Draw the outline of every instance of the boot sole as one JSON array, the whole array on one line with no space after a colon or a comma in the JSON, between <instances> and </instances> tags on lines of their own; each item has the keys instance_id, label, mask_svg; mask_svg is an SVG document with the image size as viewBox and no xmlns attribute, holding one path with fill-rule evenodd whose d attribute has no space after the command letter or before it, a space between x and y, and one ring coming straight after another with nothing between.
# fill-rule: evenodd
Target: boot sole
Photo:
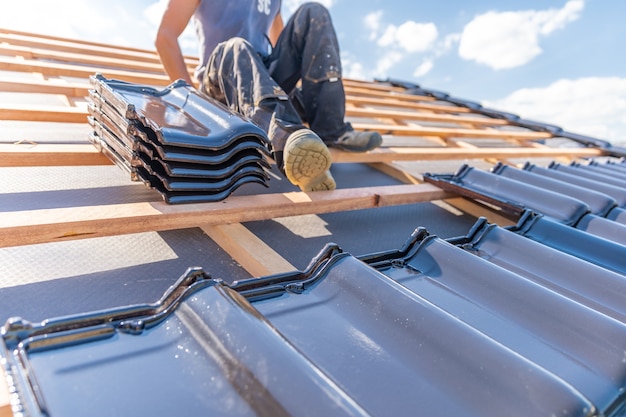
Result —
<instances>
[{"instance_id":1,"label":"boot sole","mask_svg":"<svg viewBox=\"0 0 626 417\"><path fill-rule=\"evenodd\" d=\"M303 191L320 191L333 190L337 187L334 179L329 171L325 171L322 175L314 179L304 187L301 186Z\"/></svg>"},{"instance_id":2,"label":"boot sole","mask_svg":"<svg viewBox=\"0 0 626 417\"><path fill-rule=\"evenodd\" d=\"M326 145L321 139L311 131L303 129L292 133L288 139L284 151L284 167L285 173L290 182L299 187L304 191L332 190L336 187L334 180L328 171L332 163L331 156Z\"/></svg>"}]
</instances>

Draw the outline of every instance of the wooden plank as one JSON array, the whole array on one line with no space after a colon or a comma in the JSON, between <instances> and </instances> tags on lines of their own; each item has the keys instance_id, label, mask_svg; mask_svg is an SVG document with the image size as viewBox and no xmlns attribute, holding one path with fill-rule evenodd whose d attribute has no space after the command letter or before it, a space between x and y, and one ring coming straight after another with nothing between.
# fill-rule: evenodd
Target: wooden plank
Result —
<instances>
[{"instance_id":1,"label":"wooden plank","mask_svg":"<svg viewBox=\"0 0 626 417\"><path fill-rule=\"evenodd\" d=\"M466 141L461 140L457 140L451 139L452 144L460 148L469 149L475 149L479 148L477 146ZM485 158L484 160L487 162L494 164L498 162L499 161L508 164L510 163L507 160L494 158ZM519 141L515 141L516 142L519 146ZM529 147L533 147L534 149L534 146L528 145Z\"/></svg>"},{"instance_id":2,"label":"wooden plank","mask_svg":"<svg viewBox=\"0 0 626 417\"><path fill-rule=\"evenodd\" d=\"M87 114L87 110L67 107L8 106L0 104L0 119L10 120L76 122L83 123ZM470 123L479 126L495 126L508 125L506 121L498 119L487 119L412 112L401 112L347 107L345 116L352 117L389 118L420 121L452 123ZM521 137L525 139L540 139L550 137L550 134L542 132L506 131L488 131L475 129L455 128L440 128L405 126L397 129L394 125L395 133L402 132L406 135L413 134L443 137L450 136L466 137L468 136L475 137L484 132L481 137ZM0 91L7 91L2 87L6 85L9 91L22 92L19 87L24 86L24 91L66 95L70 97L85 97L88 93L89 85L80 86L76 83L66 86L51 83L46 81L32 82L25 80L14 82L0 80ZM389 124L362 124L354 123L362 129L385 131L388 130Z\"/></svg>"},{"instance_id":3,"label":"wooden plank","mask_svg":"<svg viewBox=\"0 0 626 417\"><path fill-rule=\"evenodd\" d=\"M344 85L344 89L345 93L350 95L357 96L377 97L384 98L391 98L402 101L413 102L436 101L433 97L391 92L388 90L380 90L372 89L365 87L356 87L348 85Z\"/></svg>"},{"instance_id":4,"label":"wooden plank","mask_svg":"<svg viewBox=\"0 0 626 417\"><path fill-rule=\"evenodd\" d=\"M56 62L97 66L101 66L114 67L118 69L149 72L154 73L165 74L164 69L161 63L143 62L134 60L109 57L105 58L91 55L74 53L73 52L51 51L44 49L30 48L26 47L0 44L0 55L12 55L21 57L27 59L43 60Z\"/></svg>"},{"instance_id":5,"label":"wooden plank","mask_svg":"<svg viewBox=\"0 0 626 417\"><path fill-rule=\"evenodd\" d=\"M39 36L25 35L10 33L0 33L0 42L4 42L11 45L28 47L32 47L56 51L70 52L105 57L121 59L133 59L144 62L158 62L158 57L155 52L130 51L125 49L109 46L82 44L71 40L59 39L51 39Z\"/></svg>"},{"instance_id":6,"label":"wooden plank","mask_svg":"<svg viewBox=\"0 0 626 417\"><path fill-rule=\"evenodd\" d=\"M251 232L243 225L239 223L231 224L203 226L201 229L253 277L259 277L298 270L277 253L268 245Z\"/></svg>"},{"instance_id":7,"label":"wooden plank","mask_svg":"<svg viewBox=\"0 0 626 417\"><path fill-rule=\"evenodd\" d=\"M429 136L450 137L502 139L513 139L532 140L547 139L553 137L551 133L521 130L474 129L446 128L414 126L392 125L371 124L363 123L352 123L356 130L377 131L383 134L403 136Z\"/></svg>"},{"instance_id":8,"label":"wooden plank","mask_svg":"<svg viewBox=\"0 0 626 417\"><path fill-rule=\"evenodd\" d=\"M454 195L429 184L418 184L360 188L308 193L296 192L277 194L264 194L245 196L232 196L221 202L200 204L168 205L164 203L140 203L9 212L3 212L0 216L0 247L14 246L151 231L173 230L200 226L266 220L274 218L306 214L317 214L416 203L449 198Z\"/></svg>"},{"instance_id":9,"label":"wooden plank","mask_svg":"<svg viewBox=\"0 0 626 417\"><path fill-rule=\"evenodd\" d=\"M567 156L571 158L600 156L604 154L602 150L590 148L515 148L475 148L471 149L438 147L426 148L410 147L412 148L381 148L365 153L344 152L333 148L329 149L334 163L387 163L395 161L454 160L496 158L500 160L510 158L553 158ZM91 144L77 144L73 145L63 144L25 144L21 145L9 144L0 144L0 166L51 166L68 165L73 166L110 164L110 161Z\"/></svg>"},{"instance_id":10,"label":"wooden plank","mask_svg":"<svg viewBox=\"0 0 626 417\"><path fill-rule=\"evenodd\" d=\"M17 37L28 38L52 41L57 43L62 42L80 45L98 46L101 47L110 48L114 47L116 49L134 52L145 52L145 50L141 48L117 45L113 46L104 43L77 39L72 39L46 34L27 32L12 29L0 28L0 34L11 35Z\"/></svg>"},{"instance_id":11,"label":"wooden plank","mask_svg":"<svg viewBox=\"0 0 626 417\"><path fill-rule=\"evenodd\" d=\"M364 97L347 94L346 97L346 101L358 105L371 105L385 107L399 108L405 110L409 110L432 111L442 113L456 114L457 113L471 113L472 111L468 108L451 105L438 104L422 103L415 102L415 103L397 100L390 96L387 98Z\"/></svg>"},{"instance_id":12,"label":"wooden plank","mask_svg":"<svg viewBox=\"0 0 626 417\"><path fill-rule=\"evenodd\" d=\"M35 144L31 143L15 144L8 144L4 143L0 145L0 167L55 166L82 166L109 165L113 163L104 155L101 153L91 144Z\"/></svg>"},{"instance_id":13,"label":"wooden plank","mask_svg":"<svg viewBox=\"0 0 626 417\"><path fill-rule=\"evenodd\" d=\"M88 96L88 92L91 87L88 82L81 83L69 82L52 82L49 80L41 80L22 78L24 79L6 78L0 77L0 91L5 92L55 94L64 95L70 97L84 97Z\"/></svg>"},{"instance_id":14,"label":"wooden plank","mask_svg":"<svg viewBox=\"0 0 626 417\"><path fill-rule=\"evenodd\" d=\"M434 148L381 148L365 153L359 153L345 152L331 148L332 159L334 163L371 163L378 162L434 160L477 159L491 158L504 159L511 158L544 157L552 158L560 156L577 157L587 157L600 156L604 154L602 150L590 148L522 148L513 147L509 148L477 148L473 149L432 147Z\"/></svg>"},{"instance_id":15,"label":"wooden plank","mask_svg":"<svg viewBox=\"0 0 626 417\"><path fill-rule=\"evenodd\" d=\"M398 86L394 86L390 84L378 82L374 82L362 80L347 78L342 79L344 86L348 86L358 88L366 88L370 90L375 90L391 92L406 94L406 89Z\"/></svg>"},{"instance_id":16,"label":"wooden plank","mask_svg":"<svg viewBox=\"0 0 626 417\"><path fill-rule=\"evenodd\" d=\"M102 67L93 67L65 64L45 62L33 60L26 60L14 58L0 57L0 70L23 72L33 72L40 73L46 76L61 76L83 78L87 79L90 76L96 73L100 73L109 78L118 79L136 83L162 86L167 85L171 82L167 76L156 74L149 74L137 72L119 70Z\"/></svg>"},{"instance_id":17,"label":"wooden plank","mask_svg":"<svg viewBox=\"0 0 626 417\"><path fill-rule=\"evenodd\" d=\"M49 122L72 123L87 123L87 117L88 113L87 109L74 107L52 106L24 106L26 105L7 106L0 103L0 120L26 121L35 122Z\"/></svg>"},{"instance_id":18,"label":"wooden plank","mask_svg":"<svg viewBox=\"0 0 626 417\"><path fill-rule=\"evenodd\" d=\"M502 126L510 124L505 120L492 118L459 116L447 114L440 114L420 112L412 112L353 107L348 106L346 109L346 116L351 117L386 118L390 118L408 120L448 123L469 124L476 126Z\"/></svg>"},{"instance_id":19,"label":"wooden plank","mask_svg":"<svg viewBox=\"0 0 626 417\"><path fill-rule=\"evenodd\" d=\"M156 51L143 49L109 45L93 42L81 41L70 39L39 35L35 35L22 32L12 31L7 33L0 30L0 42L4 42L11 45L38 48L50 50L92 55L104 58L126 59L144 62L159 63L160 61ZM197 66L198 62L198 58L186 56L185 60L188 66L193 67Z\"/></svg>"}]
</instances>

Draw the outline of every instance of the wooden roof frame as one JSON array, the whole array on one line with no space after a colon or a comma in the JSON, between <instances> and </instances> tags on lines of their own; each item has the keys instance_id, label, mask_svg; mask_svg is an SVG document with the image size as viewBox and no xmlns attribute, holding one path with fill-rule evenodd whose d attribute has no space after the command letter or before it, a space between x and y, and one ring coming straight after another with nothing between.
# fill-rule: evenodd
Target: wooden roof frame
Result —
<instances>
[{"instance_id":1,"label":"wooden roof frame","mask_svg":"<svg viewBox=\"0 0 626 417\"><path fill-rule=\"evenodd\" d=\"M577 158L603 155L601 148L550 148L541 142L554 137L551 133L521 128L499 118L487 117L468 108L439 100L431 96L412 94L404 88L387 83L343 79L347 101L346 115L356 129L378 131L392 139L401 138L410 144L413 138L420 138L417 145L385 146L369 153L351 153L330 149L335 163L366 163L407 183L407 185L356 188L312 193L299 192L231 197L220 203L189 204L177 206L151 202L8 212L0 215L0 247L17 246L147 231L159 231L199 226L254 277L293 270L292 266L241 225L242 222L306 214L316 214L442 200L472 215L481 215L501 224L510 220L429 184L421 184L419 178L393 165L398 161L422 161L483 159L505 161L510 158ZM85 101L90 87L88 77L94 73L131 82L161 86L170 84L154 51L47 36L0 28L0 93L53 95L62 97L65 105L52 106L0 103L0 121L87 123ZM91 144L60 144L38 143L35 138L23 143L7 143L0 132L0 167L71 166L105 165L112 163ZM9 395L0 379L0 416L11 415ZM502 146L479 147L475 140L499 141ZM191 74L198 62L196 57L185 57Z\"/></svg>"},{"instance_id":2,"label":"wooden roof frame","mask_svg":"<svg viewBox=\"0 0 626 417\"><path fill-rule=\"evenodd\" d=\"M366 163L378 166L391 164L395 161L420 161L484 159L503 160L510 158L576 158L602 155L602 150L591 148L550 148L539 142L554 137L549 133L520 128L502 119L486 117L465 107L438 100L432 96L409 94L404 88L385 83L344 79L347 103L346 115L357 130L376 130L391 137L418 137L433 144L428 146L385 146L367 153L352 153L331 149L334 163ZM87 78L94 73L102 73L105 77L158 86L169 84L155 51L151 51L0 29L0 71L10 71L11 77L0 74L0 92L49 94L63 96L67 105L52 106L0 104L0 120L40 122L86 123L87 110L84 104L90 86ZM40 144L35 141L20 144L0 143L0 166L93 165L110 164L109 160L90 144ZM387 199L398 204L446 197L446 193L436 193L428 186L413 188L421 196L407 199L405 187L387 188L383 191L376 189L324 191L324 196L301 193L303 199L317 202L310 207L293 202L288 215L372 207ZM32 237L21 240L14 232L12 223L20 213L4 217L0 234L0 246L33 243ZM55 220L50 221L50 228L59 228L46 241L55 240L52 236L77 237L93 233L69 233L62 222L63 214L59 213ZM474 139L502 141L503 146L481 147L471 144ZM212 205L193 204L186 207L191 211L212 213L215 209ZM26 213L22 217L28 219L43 219L44 213ZM193 57L185 57L191 74L198 61ZM229 214L223 222L243 221L248 219ZM413 182L420 182L409 173L402 173L398 176ZM354 198L366 198L370 199L364 204L354 204ZM267 218L284 214L267 209ZM236 199L241 206L255 198ZM163 206L158 209L163 213L171 213L173 209ZM285 196L274 196L283 205ZM111 207L108 212L117 212L120 207ZM398 192L397 199L391 198L392 192ZM126 229L120 229L117 233L126 233ZM180 227L174 221L171 227ZM22 228L29 226L18 222ZM175 209L184 212L188 209ZM96 209L82 208L87 211Z\"/></svg>"}]
</instances>

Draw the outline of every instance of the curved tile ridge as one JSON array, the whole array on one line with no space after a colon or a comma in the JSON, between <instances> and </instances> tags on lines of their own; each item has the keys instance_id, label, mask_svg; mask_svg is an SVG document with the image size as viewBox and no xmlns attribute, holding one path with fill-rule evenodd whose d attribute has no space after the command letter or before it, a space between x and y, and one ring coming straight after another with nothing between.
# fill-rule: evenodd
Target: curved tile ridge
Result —
<instances>
[{"instance_id":1,"label":"curved tile ridge","mask_svg":"<svg viewBox=\"0 0 626 417\"><path fill-rule=\"evenodd\" d=\"M617 206L617 201L610 196L595 190L595 187L586 188L556 179L542 176L526 170L522 170L502 164L498 164L492 168L491 173L539 188L555 195L560 195L579 200L589 207L590 213L585 214L576 221L566 222L577 228L606 239L622 244L626 244L626 224L623 224L625 216L625 211ZM527 206L545 214L547 213L547 209L532 200ZM551 204L551 209L558 209L559 207L552 207L552 202L547 198L543 199Z\"/></svg>"},{"instance_id":2,"label":"curved tile ridge","mask_svg":"<svg viewBox=\"0 0 626 417\"><path fill-rule=\"evenodd\" d=\"M226 286L217 286L213 292L209 291L193 298L176 313L194 334L196 340L210 350L210 354L219 356L218 362L225 378L258 415L292 415L365 416L369 414L335 382L299 351L245 298L234 290ZM274 398L276 405L268 404ZM297 386L297 396L293 391Z\"/></svg>"},{"instance_id":3,"label":"curved tile ridge","mask_svg":"<svg viewBox=\"0 0 626 417\"><path fill-rule=\"evenodd\" d=\"M520 416L559 413L582 416L594 415L595 407L568 383L505 346L414 291L382 274L352 256L335 257L321 273L321 277L299 295L289 293L254 306L299 350L341 385L348 394L375 415L404 415L410 410L419 410L420 414L436 416L462 415L467 416L503 415ZM419 272L412 268L408 273L418 278Z\"/></svg>"},{"instance_id":4,"label":"curved tile ridge","mask_svg":"<svg viewBox=\"0 0 626 417\"><path fill-rule=\"evenodd\" d=\"M109 326L106 332L94 338L93 333L100 330L103 325L89 326L73 331L73 336L86 335L87 339L70 341L72 336L67 331L30 337L21 342L19 357L16 362L24 363L42 414L75 416L98 415L174 415L309 416L365 416L370 415L331 379L312 363L287 340L242 296L227 286L215 281L211 285L189 295L163 318L135 317L134 321L159 322L143 331L133 332L120 331L121 324ZM66 395L67 387L72 387L72 397Z\"/></svg>"},{"instance_id":5,"label":"curved tile ridge","mask_svg":"<svg viewBox=\"0 0 626 417\"><path fill-rule=\"evenodd\" d=\"M545 245L616 272L626 275L626 246L620 244L572 227L567 226L546 217L530 212L526 212L515 226L508 229L514 232Z\"/></svg>"},{"instance_id":6,"label":"curved tile ridge","mask_svg":"<svg viewBox=\"0 0 626 417\"><path fill-rule=\"evenodd\" d=\"M591 213L601 216L605 216L612 209L617 206L617 201L611 197L592 188L586 188L536 174L528 170L522 170L511 166L498 163L491 170L492 173L521 182L560 194L562 194L582 201L589 206Z\"/></svg>"},{"instance_id":7,"label":"curved tile ridge","mask_svg":"<svg viewBox=\"0 0 626 417\"><path fill-rule=\"evenodd\" d=\"M622 188L618 186L605 183L582 177L571 173L567 173L542 167L531 163L526 163L522 169L545 177L554 179L581 187L587 189L592 189L607 195L615 199L619 207L626 207L626 189Z\"/></svg>"},{"instance_id":8,"label":"curved tile ridge","mask_svg":"<svg viewBox=\"0 0 626 417\"><path fill-rule=\"evenodd\" d=\"M254 140L261 140L269 145L266 134L262 130L239 115L231 111L218 101L200 93L192 87L180 80L161 90L147 86L107 79L98 73L90 78L96 92L126 119L135 120L155 132L160 143L164 145L216 150L223 149L247 136Z\"/></svg>"},{"instance_id":9,"label":"curved tile ridge","mask_svg":"<svg viewBox=\"0 0 626 417\"><path fill-rule=\"evenodd\" d=\"M462 242L454 243L459 247L479 257L535 282L586 306L626 324L626 282L623 275L527 238L494 224L487 224L484 218L477 222L478 227Z\"/></svg>"},{"instance_id":10,"label":"curved tile ridge","mask_svg":"<svg viewBox=\"0 0 626 417\"><path fill-rule=\"evenodd\" d=\"M619 399L626 385L626 365L623 360L626 341L626 325L523 277L489 262L433 236L423 241L417 250L405 262L410 271L403 277L394 277L403 285L494 340L566 381L588 398L601 410L605 411Z\"/></svg>"}]
</instances>

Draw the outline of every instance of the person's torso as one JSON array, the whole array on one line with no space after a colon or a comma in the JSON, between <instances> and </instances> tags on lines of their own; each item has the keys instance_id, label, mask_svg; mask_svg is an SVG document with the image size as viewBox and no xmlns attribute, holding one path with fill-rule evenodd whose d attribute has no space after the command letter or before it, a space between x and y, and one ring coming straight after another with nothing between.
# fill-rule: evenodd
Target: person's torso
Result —
<instances>
[{"instance_id":1,"label":"person's torso","mask_svg":"<svg viewBox=\"0 0 626 417\"><path fill-rule=\"evenodd\" d=\"M269 54L270 44L267 35L271 26L281 7L281 0L201 0L199 5L194 14L194 20L200 48L200 68L205 66L209 56L216 46L220 43L234 37L241 37L250 42L257 52L263 55Z\"/></svg>"}]
</instances>

